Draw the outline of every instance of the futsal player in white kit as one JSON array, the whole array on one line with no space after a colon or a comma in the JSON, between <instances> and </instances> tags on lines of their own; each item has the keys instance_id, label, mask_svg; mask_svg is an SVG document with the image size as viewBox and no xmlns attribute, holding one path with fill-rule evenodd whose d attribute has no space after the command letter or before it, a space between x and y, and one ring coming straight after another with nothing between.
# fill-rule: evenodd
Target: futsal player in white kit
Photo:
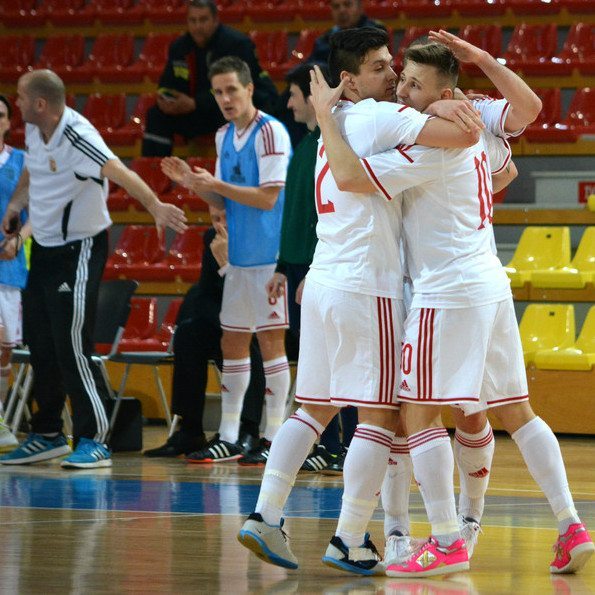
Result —
<instances>
[{"instance_id":1,"label":"futsal player in white kit","mask_svg":"<svg viewBox=\"0 0 595 595\"><path fill-rule=\"evenodd\" d=\"M398 239L400 212L398 204L380 200L373 190L369 197L355 196L338 188L329 172L324 147L320 146L316 169L316 201L319 218L317 233L319 240L304 290L296 399L304 405L285 422L273 442L256 508L239 533L240 541L267 562L295 569L298 562L289 548L282 527L282 510L298 471L318 435L341 406L358 406L360 420L345 461L343 504L336 533L323 559L328 566L368 575L384 572L378 555L365 530L376 505L394 435L400 327L403 314ZM468 146L475 143L478 135L465 133L452 123L427 117L403 105L374 101L394 99L395 79L385 32L367 29L344 31L334 35L329 66L332 77L345 79L344 97L334 115L357 152L365 156L380 146L391 147L400 142L450 146Z\"/></svg>"},{"instance_id":2,"label":"futsal player in white kit","mask_svg":"<svg viewBox=\"0 0 595 595\"><path fill-rule=\"evenodd\" d=\"M467 150L444 150L405 145L384 154L362 159L359 168L354 154L337 131L331 142L319 115L319 121L335 178L349 190L368 193L374 188L391 197L403 192L403 232L408 270L413 282L413 303L405 324L399 395L406 424L415 477L419 485L433 531L425 545L404 562L388 565L388 576L428 576L468 569L468 554L457 523L453 484L454 459L448 436L440 417L440 405L456 405L468 415L490 407L518 446L532 475L544 492L557 519L560 536L555 547L556 555L549 568L554 574L579 571L595 548L574 507L558 442L548 426L530 408L522 350L509 283L493 248L490 182L487 151L483 140ZM412 49L408 56L429 65L433 51L423 49L437 44ZM439 69L445 64L440 57L432 64Z\"/></svg>"}]
</instances>

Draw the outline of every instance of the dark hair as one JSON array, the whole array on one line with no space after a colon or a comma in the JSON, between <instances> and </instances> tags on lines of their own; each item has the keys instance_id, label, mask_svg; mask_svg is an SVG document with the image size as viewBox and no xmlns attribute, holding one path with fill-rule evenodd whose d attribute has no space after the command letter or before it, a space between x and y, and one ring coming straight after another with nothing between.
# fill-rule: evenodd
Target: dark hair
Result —
<instances>
[{"instance_id":1,"label":"dark hair","mask_svg":"<svg viewBox=\"0 0 595 595\"><path fill-rule=\"evenodd\" d=\"M212 15L215 17L217 16L218 10L217 6L214 0L188 0L188 8L208 8Z\"/></svg>"},{"instance_id":2,"label":"dark hair","mask_svg":"<svg viewBox=\"0 0 595 595\"><path fill-rule=\"evenodd\" d=\"M403 63L405 64L409 61L424 65L434 66L442 77L448 80L448 83L453 90L457 84L459 72L459 62L450 49L446 46L440 43L433 42L423 43L415 42L407 48L404 53Z\"/></svg>"},{"instance_id":3,"label":"dark hair","mask_svg":"<svg viewBox=\"0 0 595 595\"><path fill-rule=\"evenodd\" d=\"M310 73L315 63L303 63L295 67L286 74L285 80L288 85L294 84L299 87L302 92L305 100L311 95L310 82L311 80ZM319 66L324 77L328 83L329 77L327 65L316 63Z\"/></svg>"},{"instance_id":4,"label":"dark hair","mask_svg":"<svg viewBox=\"0 0 595 595\"><path fill-rule=\"evenodd\" d=\"M208 77L210 82L215 75L236 72L240 82L244 87L253 82L251 73L248 64L236 56L225 56L215 61L210 67L208 73Z\"/></svg>"},{"instance_id":5,"label":"dark hair","mask_svg":"<svg viewBox=\"0 0 595 595\"><path fill-rule=\"evenodd\" d=\"M330 39L330 52L328 60L331 82L334 86L340 83L340 72L345 71L355 74L359 74L360 67L369 51L378 49L384 46L388 46L388 36L385 30L373 27L362 27L342 30L333 34Z\"/></svg>"},{"instance_id":6,"label":"dark hair","mask_svg":"<svg viewBox=\"0 0 595 595\"><path fill-rule=\"evenodd\" d=\"M3 95L0 94L0 102L4 103L7 109L7 116L9 120L11 119L12 115L12 106L8 98Z\"/></svg>"}]
</instances>

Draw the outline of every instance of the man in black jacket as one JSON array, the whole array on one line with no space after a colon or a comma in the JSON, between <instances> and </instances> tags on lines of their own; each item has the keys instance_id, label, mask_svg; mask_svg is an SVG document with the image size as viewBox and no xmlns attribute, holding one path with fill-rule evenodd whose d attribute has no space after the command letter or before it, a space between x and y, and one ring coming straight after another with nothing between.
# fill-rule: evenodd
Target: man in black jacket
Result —
<instances>
[{"instance_id":1,"label":"man in black jacket","mask_svg":"<svg viewBox=\"0 0 595 595\"><path fill-rule=\"evenodd\" d=\"M213 358L221 370L222 360L220 344L222 334L219 318L223 288L223 275L227 262L227 241L211 227L205 234L201 276L198 282L190 288L179 311L173 344L174 352L174 364L172 388L172 411L181 417L180 427L162 446L143 452L147 457L173 457L206 448L207 442L203 428L203 415L207 382L208 361ZM257 342L253 341L251 348L251 381L246 393L242 412L239 441L246 452L258 444L260 422L262 414L265 385L262 357Z\"/></svg>"},{"instance_id":2,"label":"man in black jacket","mask_svg":"<svg viewBox=\"0 0 595 595\"><path fill-rule=\"evenodd\" d=\"M187 138L215 132L225 121L212 95L207 73L211 64L223 56L231 55L239 57L249 65L255 86L254 105L268 113L274 110L278 100L276 88L267 73L262 71L255 53L254 45L247 35L219 23L215 0L188 0L187 33L173 41L169 49L168 61L160 78L156 105L147 110L145 131L142 148L142 156L166 156L171 154L174 134L180 134Z\"/></svg>"}]
</instances>

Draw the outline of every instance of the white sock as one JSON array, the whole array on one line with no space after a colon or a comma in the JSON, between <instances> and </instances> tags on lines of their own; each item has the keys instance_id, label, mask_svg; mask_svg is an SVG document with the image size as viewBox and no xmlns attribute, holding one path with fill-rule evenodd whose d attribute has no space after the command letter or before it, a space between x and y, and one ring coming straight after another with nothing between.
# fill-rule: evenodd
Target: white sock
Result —
<instances>
[{"instance_id":1,"label":"white sock","mask_svg":"<svg viewBox=\"0 0 595 595\"><path fill-rule=\"evenodd\" d=\"M221 384L221 398L222 412L219 430L220 439L234 444L238 439L241 413L244 396L250 381L250 358L232 360L224 360L223 364Z\"/></svg>"},{"instance_id":2,"label":"white sock","mask_svg":"<svg viewBox=\"0 0 595 595\"><path fill-rule=\"evenodd\" d=\"M11 365L9 362L8 366L0 367L0 416L3 415L4 410L3 405L6 401L8 392L9 384L9 379L11 371Z\"/></svg>"},{"instance_id":3,"label":"white sock","mask_svg":"<svg viewBox=\"0 0 595 595\"><path fill-rule=\"evenodd\" d=\"M395 437L392 444L387 469L381 489L381 500L384 513L384 532L386 537L396 532L406 535L410 534L409 507L409 498L412 473L412 464L406 437Z\"/></svg>"},{"instance_id":4,"label":"white sock","mask_svg":"<svg viewBox=\"0 0 595 595\"><path fill-rule=\"evenodd\" d=\"M288 361L286 356L282 356L274 359L263 362L266 384L265 400L266 408L266 423L264 437L271 442L283 422L283 416L290 384L290 375Z\"/></svg>"},{"instance_id":5,"label":"white sock","mask_svg":"<svg viewBox=\"0 0 595 595\"><path fill-rule=\"evenodd\" d=\"M487 490L495 446L493 431L488 421L483 430L475 434L469 434L457 429L455 433L454 454L459 471L460 488L459 501L459 514L480 522L483 513L485 501L485 494Z\"/></svg>"},{"instance_id":6,"label":"white sock","mask_svg":"<svg viewBox=\"0 0 595 595\"><path fill-rule=\"evenodd\" d=\"M560 533L564 534L570 524L580 522L569 487L564 464L558 441L551 429L541 418L535 417L511 435L518 447L532 476L546 496L554 514L558 520Z\"/></svg>"},{"instance_id":7,"label":"white sock","mask_svg":"<svg viewBox=\"0 0 595 595\"><path fill-rule=\"evenodd\" d=\"M414 475L422 495L433 535L441 545L449 545L460 538L455 502L453 477L454 469L454 456L446 428L427 428L408 437L408 442L413 465Z\"/></svg>"},{"instance_id":8,"label":"white sock","mask_svg":"<svg viewBox=\"0 0 595 595\"><path fill-rule=\"evenodd\" d=\"M367 526L376 507L382 483L386 470L391 446L394 436L394 432L381 427L365 424L358 424L351 442L345 460L343 473L344 481L344 492L342 500L342 506L336 533L348 547L357 547L363 544Z\"/></svg>"},{"instance_id":9,"label":"white sock","mask_svg":"<svg viewBox=\"0 0 595 595\"><path fill-rule=\"evenodd\" d=\"M255 512L260 513L264 521L270 525L279 525L284 507L298 472L305 460L313 445L324 429L322 425L300 408L284 422L273 440L265 468Z\"/></svg>"}]
</instances>

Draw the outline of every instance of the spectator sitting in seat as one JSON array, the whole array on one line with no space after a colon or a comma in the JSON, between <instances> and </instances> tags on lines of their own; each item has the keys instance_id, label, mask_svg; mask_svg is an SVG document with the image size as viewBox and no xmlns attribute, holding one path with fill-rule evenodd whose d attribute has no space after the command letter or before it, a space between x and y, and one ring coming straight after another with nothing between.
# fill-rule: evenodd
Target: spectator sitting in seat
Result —
<instances>
[{"instance_id":1,"label":"spectator sitting in seat","mask_svg":"<svg viewBox=\"0 0 595 595\"><path fill-rule=\"evenodd\" d=\"M164 445L144 452L147 457L173 457L204 449L207 443L203 427L203 416L207 383L208 362L213 359L222 369L221 338L222 333L219 319L223 290L223 278L227 263L227 237L211 228L204 235L205 250L203 254L201 275L197 283L190 288L179 311L174 339L174 366L172 388L172 412L181 417L181 427L170 436ZM259 431L265 387L262 359L257 341L253 340L250 348L251 368L250 382L244 401L241 419L239 441L245 453L258 444ZM219 219L224 211L211 210L213 220Z\"/></svg>"},{"instance_id":2,"label":"spectator sitting in seat","mask_svg":"<svg viewBox=\"0 0 595 595\"><path fill-rule=\"evenodd\" d=\"M255 53L254 45L247 35L219 23L215 0L188 0L187 26L189 31L171 43L166 65L160 79L156 105L148 109L146 117L146 127L142 148L142 156L166 156L171 154L174 134L179 134L187 138L215 132L225 121L212 94L208 73L211 64L221 57L229 55L237 56L248 64L254 83L254 104L268 113L272 111L278 99L276 88L267 73L262 71Z\"/></svg>"}]
</instances>

